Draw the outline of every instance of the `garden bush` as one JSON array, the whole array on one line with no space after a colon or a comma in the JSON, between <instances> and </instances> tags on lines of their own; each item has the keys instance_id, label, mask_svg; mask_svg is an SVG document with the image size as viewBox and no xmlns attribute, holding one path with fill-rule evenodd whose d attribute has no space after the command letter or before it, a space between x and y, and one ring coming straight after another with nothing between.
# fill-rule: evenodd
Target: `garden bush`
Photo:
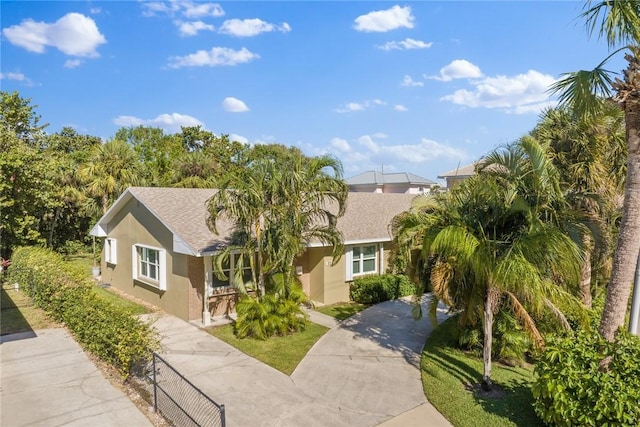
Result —
<instances>
[{"instance_id":1,"label":"garden bush","mask_svg":"<svg viewBox=\"0 0 640 427\"><path fill-rule=\"evenodd\" d=\"M23 247L15 251L9 271L11 282L18 282L33 299L36 305L51 314L53 318L64 323L73 334L77 341L88 351L117 368L123 378L127 377L138 364L145 362L159 345L158 337L149 324L140 321L127 310L117 307L101 298L95 292L91 278L87 277L82 269L64 261L61 255L47 249L32 247Z\"/></svg>"},{"instance_id":2,"label":"garden bush","mask_svg":"<svg viewBox=\"0 0 640 427\"><path fill-rule=\"evenodd\" d=\"M620 332L613 343L607 342L596 332L580 332L575 335L550 340L535 369L537 378L532 387L535 411L542 420L549 425L568 426L640 426L640 338ZM606 358L611 358L607 367L600 363Z\"/></svg>"},{"instance_id":3,"label":"garden bush","mask_svg":"<svg viewBox=\"0 0 640 427\"><path fill-rule=\"evenodd\" d=\"M283 336L300 331L305 329L308 315L301 310L300 299L292 295L286 298L271 294L266 294L259 299L249 296L243 297L236 306L237 318L235 325L235 333L238 338L252 337L263 340L272 336Z\"/></svg>"},{"instance_id":4,"label":"garden bush","mask_svg":"<svg viewBox=\"0 0 640 427\"><path fill-rule=\"evenodd\" d=\"M407 276L401 275L383 274L385 275L371 275L356 278L350 288L350 298L352 301L364 304L375 304L405 296L413 295L415 292L415 286Z\"/></svg>"}]
</instances>

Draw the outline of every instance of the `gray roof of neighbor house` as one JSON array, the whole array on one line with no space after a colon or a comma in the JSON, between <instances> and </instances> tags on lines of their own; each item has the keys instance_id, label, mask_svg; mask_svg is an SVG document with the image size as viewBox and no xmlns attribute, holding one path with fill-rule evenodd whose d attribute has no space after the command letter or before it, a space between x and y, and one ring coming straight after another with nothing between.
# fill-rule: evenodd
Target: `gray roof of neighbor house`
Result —
<instances>
[{"instance_id":1,"label":"gray roof of neighbor house","mask_svg":"<svg viewBox=\"0 0 640 427\"><path fill-rule=\"evenodd\" d=\"M478 162L473 163L459 167L451 171L445 173L438 176L439 179L442 179L450 177L459 177L463 178L470 177L475 175L475 168Z\"/></svg>"},{"instance_id":2,"label":"gray roof of neighbor house","mask_svg":"<svg viewBox=\"0 0 640 427\"><path fill-rule=\"evenodd\" d=\"M109 223L131 199L135 199L149 210L173 235L174 251L196 256L207 255L226 245L233 230L233 224L223 218L217 223L218 235L208 229L206 202L219 190L207 189L141 187L131 187L126 190L101 218L91 231L91 235L105 237L109 235ZM389 226L394 216L409 209L412 201L416 196L411 194L369 193L350 192L348 196L346 214L338 220L338 230L343 233L345 244L387 241L391 240ZM319 242L309 246L322 246Z\"/></svg>"},{"instance_id":3,"label":"gray roof of neighbor house","mask_svg":"<svg viewBox=\"0 0 640 427\"><path fill-rule=\"evenodd\" d=\"M397 184L408 184L429 186L430 185L436 185L437 183L428 179L409 173L404 172L398 173L385 173L377 171L369 171L350 178L346 180L347 184L351 186L354 185L374 185Z\"/></svg>"}]
</instances>

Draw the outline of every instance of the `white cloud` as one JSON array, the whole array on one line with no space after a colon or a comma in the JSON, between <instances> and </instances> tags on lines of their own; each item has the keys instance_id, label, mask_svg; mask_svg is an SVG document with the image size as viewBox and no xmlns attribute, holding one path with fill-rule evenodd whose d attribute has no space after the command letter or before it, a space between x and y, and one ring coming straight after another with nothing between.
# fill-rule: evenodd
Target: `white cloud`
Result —
<instances>
[{"instance_id":1,"label":"white cloud","mask_svg":"<svg viewBox=\"0 0 640 427\"><path fill-rule=\"evenodd\" d=\"M416 165L425 164L443 159L461 161L467 161L469 157L464 149L460 149L425 138L421 138L418 142L411 144L393 144L388 142L380 143L380 138L377 134L361 136L351 143L343 138L336 137L331 139L325 151L339 157L342 161L346 170L355 173L365 170L379 169L383 164L385 171L407 171L407 165L411 164L410 169L416 169Z\"/></svg>"},{"instance_id":2,"label":"white cloud","mask_svg":"<svg viewBox=\"0 0 640 427\"><path fill-rule=\"evenodd\" d=\"M82 60L78 59L69 59L65 61L64 66L66 68L75 68L81 65L82 64Z\"/></svg>"},{"instance_id":3,"label":"white cloud","mask_svg":"<svg viewBox=\"0 0 640 427\"><path fill-rule=\"evenodd\" d=\"M248 137L247 139L246 137L236 134L232 134L229 134L229 140L233 142L234 141L238 142L244 145L248 145L249 143Z\"/></svg>"},{"instance_id":4,"label":"white cloud","mask_svg":"<svg viewBox=\"0 0 640 427\"><path fill-rule=\"evenodd\" d=\"M358 31L367 32L385 32L399 28L413 28L414 17L411 12L411 7L407 6L403 7L396 5L389 9L376 11L360 16L355 19L354 29Z\"/></svg>"},{"instance_id":5,"label":"white cloud","mask_svg":"<svg viewBox=\"0 0 640 427\"><path fill-rule=\"evenodd\" d=\"M7 73L0 73L0 80L10 80L20 82L22 85L27 86L34 86L34 84L32 80L24 75L23 73L15 72L9 72Z\"/></svg>"},{"instance_id":6,"label":"white cloud","mask_svg":"<svg viewBox=\"0 0 640 427\"><path fill-rule=\"evenodd\" d=\"M539 113L544 107L552 105L547 90L555 81L554 77L530 69L527 73L509 77L500 75L472 82L473 90L460 89L440 99L456 104L474 108L478 107L503 109L507 112L516 114Z\"/></svg>"},{"instance_id":7,"label":"white cloud","mask_svg":"<svg viewBox=\"0 0 640 427\"><path fill-rule=\"evenodd\" d=\"M380 132L376 133L375 132L372 136L376 138L383 139L388 138L388 135L384 133Z\"/></svg>"},{"instance_id":8,"label":"white cloud","mask_svg":"<svg viewBox=\"0 0 640 427\"><path fill-rule=\"evenodd\" d=\"M404 112L408 111L408 108L405 106L401 104L398 104L394 106L394 110L400 112Z\"/></svg>"},{"instance_id":9,"label":"white cloud","mask_svg":"<svg viewBox=\"0 0 640 427\"><path fill-rule=\"evenodd\" d=\"M88 11L92 14L100 14L102 11L103 10L99 7L93 7Z\"/></svg>"},{"instance_id":10,"label":"white cloud","mask_svg":"<svg viewBox=\"0 0 640 427\"><path fill-rule=\"evenodd\" d=\"M334 148L338 151L343 153L348 152L352 149L351 148L347 140L341 138L335 137L330 140L330 146Z\"/></svg>"},{"instance_id":11,"label":"white cloud","mask_svg":"<svg viewBox=\"0 0 640 427\"><path fill-rule=\"evenodd\" d=\"M228 112L245 112L250 111L246 104L242 101L236 98L232 97L226 97L222 103L223 109Z\"/></svg>"},{"instance_id":12,"label":"white cloud","mask_svg":"<svg viewBox=\"0 0 640 427\"><path fill-rule=\"evenodd\" d=\"M214 31L215 29L214 25L207 24L201 21L184 22L182 21L175 21L175 25L177 26L181 36L195 36L200 31Z\"/></svg>"},{"instance_id":13,"label":"white cloud","mask_svg":"<svg viewBox=\"0 0 640 427\"><path fill-rule=\"evenodd\" d=\"M240 50L235 50L223 47L213 47L210 51L200 50L195 53L184 56L171 57L169 65L172 68L190 67L199 66L208 66L212 67L219 66L232 66L248 62L261 57L257 54L254 54L244 47Z\"/></svg>"},{"instance_id":14,"label":"white cloud","mask_svg":"<svg viewBox=\"0 0 640 427\"><path fill-rule=\"evenodd\" d=\"M220 5L216 3L209 3L188 1L168 1L170 2L156 1L145 1L140 3L143 10L143 15L148 17L163 14L171 16L178 14L187 18L216 17L224 16L224 11Z\"/></svg>"},{"instance_id":15,"label":"white cloud","mask_svg":"<svg viewBox=\"0 0 640 427\"><path fill-rule=\"evenodd\" d=\"M106 43L106 39L100 32L95 22L90 18L78 13L69 13L53 23L37 22L30 19L24 20L19 24L3 29L2 33L12 44L22 47L31 52L44 53L46 46L55 47L66 55L84 57L99 57L97 50L99 45Z\"/></svg>"},{"instance_id":16,"label":"white cloud","mask_svg":"<svg viewBox=\"0 0 640 427\"><path fill-rule=\"evenodd\" d=\"M411 38L407 38L403 41L390 41L382 45L375 46L381 49L386 51L395 50L404 50L419 49L423 49L431 47L432 43L427 43L423 41L417 40Z\"/></svg>"},{"instance_id":17,"label":"white cloud","mask_svg":"<svg viewBox=\"0 0 640 427\"><path fill-rule=\"evenodd\" d=\"M186 1L182 1L178 3L182 9L183 15L188 18L196 18L208 16L215 17L219 17L224 16L225 12L219 4L213 3L206 3Z\"/></svg>"},{"instance_id":18,"label":"white cloud","mask_svg":"<svg viewBox=\"0 0 640 427\"><path fill-rule=\"evenodd\" d=\"M170 114L162 114L153 119L143 119L133 116L119 116L113 119L113 123L119 126L127 127L134 126L150 126L159 127L170 132L178 132L182 126L205 126L202 122L192 116L175 113Z\"/></svg>"},{"instance_id":19,"label":"white cloud","mask_svg":"<svg viewBox=\"0 0 640 427\"><path fill-rule=\"evenodd\" d=\"M368 100L363 102L350 102L346 104L342 107L336 109L333 111L340 113L344 113L358 111L363 111L367 109L371 108L376 105L386 105L386 102L379 99L372 100Z\"/></svg>"},{"instance_id":20,"label":"white cloud","mask_svg":"<svg viewBox=\"0 0 640 427\"><path fill-rule=\"evenodd\" d=\"M439 76L424 76L427 78L438 80L446 82L456 79L481 78L483 75L479 67L469 61L462 59L458 59L453 61L445 67L441 68Z\"/></svg>"},{"instance_id":21,"label":"white cloud","mask_svg":"<svg viewBox=\"0 0 640 427\"><path fill-rule=\"evenodd\" d=\"M252 19L246 19L242 20L238 19L225 20L219 30L220 33L239 37L252 37L265 32L279 31L284 33L291 31L291 27L286 22L279 25L269 23L257 18Z\"/></svg>"},{"instance_id":22,"label":"white cloud","mask_svg":"<svg viewBox=\"0 0 640 427\"><path fill-rule=\"evenodd\" d=\"M414 81L409 75L405 75L401 84L401 86L410 87L419 87L424 86L424 82L420 81Z\"/></svg>"}]
</instances>

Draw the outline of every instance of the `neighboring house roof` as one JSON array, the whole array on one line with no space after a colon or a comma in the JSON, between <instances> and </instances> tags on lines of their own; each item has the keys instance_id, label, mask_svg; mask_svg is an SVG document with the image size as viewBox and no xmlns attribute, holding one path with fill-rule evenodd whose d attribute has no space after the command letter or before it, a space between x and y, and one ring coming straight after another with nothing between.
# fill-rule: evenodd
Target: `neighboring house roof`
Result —
<instances>
[{"instance_id":1,"label":"neighboring house roof","mask_svg":"<svg viewBox=\"0 0 640 427\"><path fill-rule=\"evenodd\" d=\"M219 190L207 189L141 187L131 187L126 190L101 218L91 231L91 235L102 237L108 236L110 223L130 200L135 199L146 207L173 235L174 252L197 256L207 255L226 245L233 230L233 224L223 218L218 223L218 234L213 233L208 229L206 202ZM410 194L392 194L356 193L349 193L345 215L338 220L338 230L342 232L345 244L387 241L391 240L389 225L394 216L410 208L414 195ZM310 246L322 246L313 244Z\"/></svg>"},{"instance_id":2,"label":"neighboring house roof","mask_svg":"<svg viewBox=\"0 0 640 427\"><path fill-rule=\"evenodd\" d=\"M458 168L438 176L439 179L452 178L454 177L467 178L475 175L475 168L478 162L472 163Z\"/></svg>"},{"instance_id":3,"label":"neighboring house roof","mask_svg":"<svg viewBox=\"0 0 640 427\"><path fill-rule=\"evenodd\" d=\"M404 172L398 173L384 173L377 171L369 171L347 179L346 182L349 186L360 185L378 185L399 184L420 185L425 186L436 185L437 183L428 179L409 173Z\"/></svg>"}]
</instances>

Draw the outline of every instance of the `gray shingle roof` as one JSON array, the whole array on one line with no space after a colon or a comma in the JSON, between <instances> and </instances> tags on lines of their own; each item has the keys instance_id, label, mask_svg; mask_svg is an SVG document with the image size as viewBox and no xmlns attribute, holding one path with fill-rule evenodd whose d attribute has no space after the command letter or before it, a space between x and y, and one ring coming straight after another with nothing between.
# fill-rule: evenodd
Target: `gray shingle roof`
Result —
<instances>
[{"instance_id":1,"label":"gray shingle roof","mask_svg":"<svg viewBox=\"0 0 640 427\"><path fill-rule=\"evenodd\" d=\"M207 216L206 202L217 190L209 189L165 188L149 187L132 187L125 191L93 229L92 235L108 235L108 223L131 198L138 200L174 234L174 241L179 241L185 245L194 256L209 253L226 244L232 230L232 224L224 220L218 221L218 235L211 232L207 225ZM338 220L338 228L343 234L345 243L373 241L387 241L391 239L388 227L394 216L410 208L411 202L415 196L410 194L352 193L348 197L346 214Z\"/></svg>"},{"instance_id":2,"label":"gray shingle roof","mask_svg":"<svg viewBox=\"0 0 640 427\"><path fill-rule=\"evenodd\" d=\"M414 174L404 172L396 173L384 173L377 171L369 171L350 178L346 180L347 184L351 186L354 185L373 185L396 184L430 185L434 185L438 183Z\"/></svg>"}]
</instances>

